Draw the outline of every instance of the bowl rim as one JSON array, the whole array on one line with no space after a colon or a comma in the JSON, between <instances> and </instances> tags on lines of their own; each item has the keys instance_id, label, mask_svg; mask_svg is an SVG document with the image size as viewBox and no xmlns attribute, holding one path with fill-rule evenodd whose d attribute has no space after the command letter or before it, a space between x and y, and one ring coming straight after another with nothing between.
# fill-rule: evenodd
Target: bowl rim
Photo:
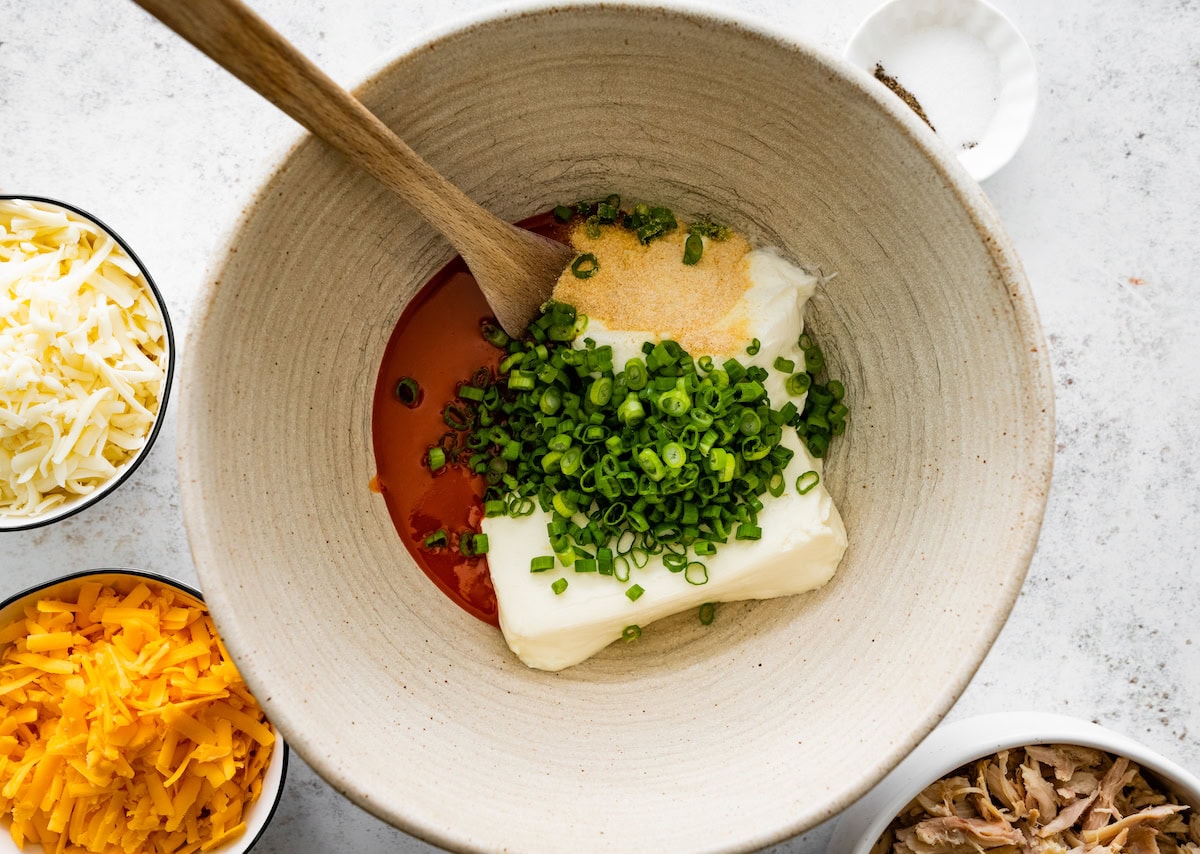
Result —
<instances>
[{"instance_id":1,"label":"bowl rim","mask_svg":"<svg viewBox=\"0 0 1200 854\"><path fill-rule=\"evenodd\" d=\"M11 524L0 517L0 533L35 529L69 518L98 502L115 490L129 478L148 455L162 428L172 387L177 357L175 335L165 299L146 266L128 243L106 223L80 207L54 198L16 193L0 193L0 201L27 201L56 206L69 211L91 222L110 236L138 267L162 316L166 341L166 368L159 400L159 407L144 444L118 474L60 512Z\"/></svg>"},{"instance_id":2,"label":"bowl rim","mask_svg":"<svg viewBox=\"0 0 1200 854\"><path fill-rule=\"evenodd\" d=\"M397 65L446 46L449 41L493 25L546 14L605 11L641 15L661 15L733 31L805 57L815 65L853 85L918 148L960 204L990 258L1009 297L1015 330L1027 353L1031 388L1043 403L1041 428L1024 437L1032 459L1030 467L1043 476L1026 498L1021 533L1010 552L1020 566L1012 589L995 612L977 650L906 737L895 742L842 796L831 800L819 816L788 816L769 827L744 833L738 849L757 850L789 839L835 817L867 793L935 729L970 683L1006 622L1018 598L1035 551L1048 502L1055 452L1055 400L1048 350L1031 289L1016 250L989 198L960 162L907 105L882 88L872 76L839 53L836 46L820 44L752 12L719 6L710 0L616 0L599 4L585 0L498 0L479 9L458 14L397 41L388 54L346 87L357 99L371 93ZM272 723L286 732L302 758L323 780L364 811L414 837L451 850L483 850L476 839L385 804L365 790L335 760L304 740L303 726L293 719L291 708L272 709ZM189 358L195 357L202 330L225 283L223 273L244 231L287 174L291 159L316 137L297 125L293 138L280 146L278 156L212 256L195 299L187 337ZM193 423L181 416L176 448L183 523L198 574L205 573L193 544L204 529L193 459ZM258 662L251 659L241 673L257 695L269 696ZM236 658L242 637L232 622L221 633ZM193 383L181 391L181 413L190 410L199 387ZM213 612L219 627L223 619Z\"/></svg>"},{"instance_id":3,"label":"bowl rim","mask_svg":"<svg viewBox=\"0 0 1200 854\"><path fill-rule=\"evenodd\" d=\"M1200 806L1200 778L1152 748L1121 732L1081 718L1043 711L1005 711L981 714L958 720L937 728L865 796L844 812L838 820L827 850L828 854L867 854L891 821L920 791L960 766L1003 750L1032 745L1065 744L1092 748L1131 759L1171 784L1184 799L1192 799Z\"/></svg>"},{"instance_id":4,"label":"bowl rim","mask_svg":"<svg viewBox=\"0 0 1200 854\"><path fill-rule=\"evenodd\" d=\"M32 585L0 601L0 612L29 597L50 588L96 576L114 575L140 578L174 588L191 596L208 607L200 590L186 583L159 573L130 567L103 567L80 570ZM286 786L290 755L290 746L272 721L272 726L276 731L276 745L282 747L282 754L279 783L275 791L274 796L258 830L252 839L245 840L244 847L228 849L227 853L215 848L217 854L243 854L254 848L261 839L270 825L282 801L282 796ZM230 844L243 842L236 838Z\"/></svg>"}]
</instances>

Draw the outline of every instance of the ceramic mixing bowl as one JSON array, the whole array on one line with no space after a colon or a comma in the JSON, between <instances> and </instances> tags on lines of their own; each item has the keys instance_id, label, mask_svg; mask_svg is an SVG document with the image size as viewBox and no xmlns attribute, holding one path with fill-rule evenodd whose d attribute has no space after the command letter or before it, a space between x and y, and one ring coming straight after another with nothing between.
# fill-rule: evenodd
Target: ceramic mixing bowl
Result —
<instances>
[{"instance_id":1,"label":"ceramic mixing bowl","mask_svg":"<svg viewBox=\"0 0 1200 854\"><path fill-rule=\"evenodd\" d=\"M806 596L724 606L711 627L686 614L558 674L527 669L508 651L499 632L453 605L409 559L380 496L373 491L372 399L382 352L402 309L452 252L421 218L312 138L295 146L244 217L194 314L180 420L181 498L194 559L217 624L250 685L294 748L336 788L381 818L436 844L465 851L746 850L778 841L827 819L869 789L934 726L967 684L1006 618L1022 583L1041 523L1052 462L1052 390L1042 335L1024 275L994 212L977 186L902 103L843 61L761 27L706 13L607 5L533 8L478 20L405 54L357 90L365 104L471 196L510 221L610 191L716 217L830 278L811 305L808 320L850 398L853 422L826 462L826 479L849 530L850 547L833 582Z\"/></svg>"}]
</instances>

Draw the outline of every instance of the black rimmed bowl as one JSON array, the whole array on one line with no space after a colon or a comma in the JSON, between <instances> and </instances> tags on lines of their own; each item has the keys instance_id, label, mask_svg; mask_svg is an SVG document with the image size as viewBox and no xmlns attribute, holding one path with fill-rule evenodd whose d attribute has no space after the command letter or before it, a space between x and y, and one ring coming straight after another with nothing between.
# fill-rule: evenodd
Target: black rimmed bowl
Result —
<instances>
[{"instance_id":1,"label":"black rimmed bowl","mask_svg":"<svg viewBox=\"0 0 1200 854\"><path fill-rule=\"evenodd\" d=\"M164 351L160 360L163 376L158 398L157 410L140 448L116 467L116 471L88 493L71 495L64 501L34 515L15 515L0 508L0 532L26 530L50 524L71 516L100 501L128 479L149 453L160 431L164 419L175 370L176 350L173 329L163 296L143 263L127 242L101 220L84 210L66 202L40 196L7 194L0 196L0 204L15 201L29 202L44 208L56 208L69 215L88 221L109 236L139 270L139 282L162 318ZM0 418L0 429L4 422Z\"/></svg>"},{"instance_id":2,"label":"black rimmed bowl","mask_svg":"<svg viewBox=\"0 0 1200 854\"><path fill-rule=\"evenodd\" d=\"M207 609L202 594L195 588L161 574L130 568L103 568L73 573L35 585L5 598L0 604L0 628L21 614L27 605L40 599L57 598L74 593L85 582L97 581L114 585L119 592L127 592L143 582L168 588L194 600ZM245 812L246 829L236 837L208 850L213 854L243 854L253 848L263 835L275 814L283 795L290 751L278 729L273 726L276 738L271 757L264 773L261 795ZM27 843L23 849L17 847L8 832L10 815L0 815L0 854L41 854L43 846ZM0 655L8 645L0 642Z\"/></svg>"}]
</instances>

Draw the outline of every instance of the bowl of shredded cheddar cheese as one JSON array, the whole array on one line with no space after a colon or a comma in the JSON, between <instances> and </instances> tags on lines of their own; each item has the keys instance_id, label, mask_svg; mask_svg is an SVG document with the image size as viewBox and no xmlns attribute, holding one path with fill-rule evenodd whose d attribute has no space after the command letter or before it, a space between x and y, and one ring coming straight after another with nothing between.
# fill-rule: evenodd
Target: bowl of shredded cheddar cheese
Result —
<instances>
[{"instance_id":1,"label":"bowl of shredded cheddar cheese","mask_svg":"<svg viewBox=\"0 0 1200 854\"><path fill-rule=\"evenodd\" d=\"M98 501L130 476L151 448L163 419L174 368L174 336L161 294L132 249L108 227L78 208L48 198L0 196L0 531L32 528L65 518Z\"/></svg>"},{"instance_id":2,"label":"bowl of shredded cheddar cheese","mask_svg":"<svg viewBox=\"0 0 1200 854\"><path fill-rule=\"evenodd\" d=\"M73 574L22 592L0 604L0 851L51 851L186 854L197 851L242 852L253 846L265 829L282 795L288 752L228 656L199 593L167 577L130 569L104 569Z\"/></svg>"}]
</instances>

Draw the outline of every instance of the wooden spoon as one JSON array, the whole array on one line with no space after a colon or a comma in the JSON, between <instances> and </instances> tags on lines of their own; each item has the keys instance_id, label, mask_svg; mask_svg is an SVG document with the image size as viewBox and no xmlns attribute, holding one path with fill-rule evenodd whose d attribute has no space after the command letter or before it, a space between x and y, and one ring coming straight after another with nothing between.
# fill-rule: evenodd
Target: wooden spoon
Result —
<instances>
[{"instance_id":1,"label":"wooden spoon","mask_svg":"<svg viewBox=\"0 0 1200 854\"><path fill-rule=\"evenodd\" d=\"M553 285L575 253L567 246L505 222L478 205L419 156L358 101L317 68L311 61L239 0L133 0L158 19L402 198L443 234L465 260L502 327L513 336L521 333L550 295Z\"/></svg>"}]
</instances>

